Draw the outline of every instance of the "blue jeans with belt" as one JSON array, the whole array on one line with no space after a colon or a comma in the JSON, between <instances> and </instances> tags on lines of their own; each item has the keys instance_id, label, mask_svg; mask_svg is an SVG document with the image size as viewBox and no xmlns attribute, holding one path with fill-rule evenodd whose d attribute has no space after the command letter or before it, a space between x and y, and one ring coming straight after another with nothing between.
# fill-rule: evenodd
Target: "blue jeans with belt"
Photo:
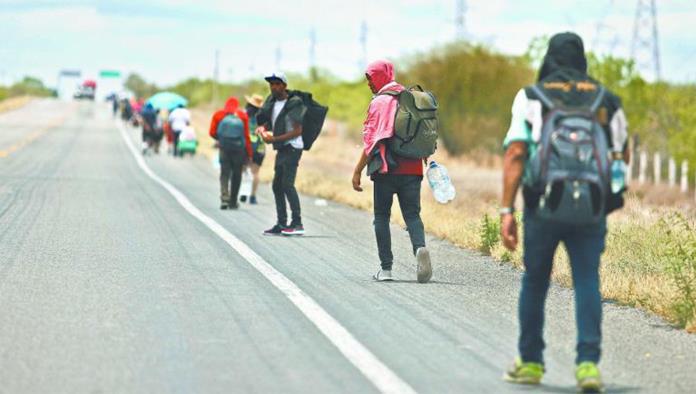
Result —
<instances>
[{"instance_id":1,"label":"blue jeans with belt","mask_svg":"<svg viewBox=\"0 0 696 394\"><path fill-rule=\"evenodd\" d=\"M579 226L551 222L539 218L529 210L525 210L524 219L524 254L523 258L525 269L523 276L519 304L520 336L518 346L522 361L543 363L543 351L545 344L543 339L544 309L552 268L554 254L561 241L565 244L569 258L575 292L575 308L577 331L576 364L586 361L599 362L600 356L602 307L599 286L599 273L600 257L605 249L606 218L595 224Z\"/></svg>"}]
</instances>

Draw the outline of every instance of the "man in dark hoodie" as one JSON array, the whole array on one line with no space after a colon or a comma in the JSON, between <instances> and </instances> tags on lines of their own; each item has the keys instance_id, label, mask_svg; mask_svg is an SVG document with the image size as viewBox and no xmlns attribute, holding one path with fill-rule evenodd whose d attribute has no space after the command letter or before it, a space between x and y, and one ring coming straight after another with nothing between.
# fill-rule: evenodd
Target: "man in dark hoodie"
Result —
<instances>
[{"instance_id":1,"label":"man in dark hoodie","mask_svg":"<svg viewBox=\"0 0 696 394\"><path fill-rule=\"evenodd\" d=\"M220 209L238 209L237 199L240 186L243 165L251 160L252 156L248 116L245 111L240 109L238 100L234 97L230 97L227 101L224 108L214 114L210 124L209 135L216 140L219 148L221 203Z\"/></svg>"},{"instance_id":2,"label":"man in dark hoodie","mask_svg":"<svg viewBox=\"0 0 696 394\"><path fill-rule=\"evenodd\" d=\"M504 379L513 383L539 384L544 372L543 350L545 346L543 338L544 308L555 251L561 241L565 244L569 257L575 291L577 334L576 377L578 388L584 392L596 392L602 390L602 381L597 367L600 357L601 331L601 300L599 284L599 271L600 257L605 247L606 219L603 215L598 223L585 225L568 225L541 218L538 214L539 198L525 187L523 194L525 202L524 219L524 252L523 261L525 266L519 303L520 335L518 345L519 356L510 370L505 373ZM503 193L501 207L501 235L504 246L510 250L515 250L518 242L517 227L514 211L515 196L522 180L530 174L529 162L536 156L540 142L544 119L549 111L548 103L561 104L564 108L589 107L588 103L598 103L595 118L604 132L612 153L628 162L626 119L619 97L600 88L600 84L587 74L587 64L581 38L573 33L561 33L552 37L540 71L536 87L531 86L519 91L512 106L512 121L504 143ZM605 213L621 205L621 201L606 209ZM536 88L549 100L541 97ZM621 199L620 193L614 199Z\"/></svg>"}]
</instances>

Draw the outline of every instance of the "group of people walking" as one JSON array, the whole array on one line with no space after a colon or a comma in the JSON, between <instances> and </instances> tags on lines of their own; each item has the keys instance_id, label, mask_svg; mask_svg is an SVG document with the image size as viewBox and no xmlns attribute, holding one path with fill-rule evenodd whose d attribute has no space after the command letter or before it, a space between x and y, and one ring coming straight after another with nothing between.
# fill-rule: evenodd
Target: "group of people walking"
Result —
<instances>
[{"instance_id":1,"label":"group of people walking","mask_svg":"<svg viewBox=\"0 0 696 394\"><path fill-rule=\"evenodd\" d=\"M515 250L519 244L515 204L518 189L523 188L524 212L524 271L519 299L519 355L504 376L508 382L523 384L539 384L545 372L543 328L545 303L555 251L560 243L564 243L569 255L575 291L577 338L576 376L578 388L584 392L597 392L604 388L598 367L601 351L601 299L599 287L599 267L607 233L606 216L623 205L624 188L614 189L609 186L611 163L628 162L626 118L619 98L587 74L587 63L581 38L573 33L560 33L551 38L536 83L520 90L513 101L511 123L504 141L503 190L500 213L502 242L507 249ZM303 119L306 109L302 99L288 93L286 76L279 72L265 77L271 94L265 99L259 96L246 97L246 109L240 109L237 98L230 98L223 109L214 114L210 127L210 135L217 140L220 148L221 209L236 208L242 169L245 164L260 166L263 161L262 143L271 144L276 153L272 186L276 210L276 223L263 233L269 235L304 235L299 196L294 185L303 151ZM373 183L374 228L380 267L373 277L378 282L392 281L393 258L389 223L393 200L396 195L409 235L419 283L428 282L432 276L432 262L425 240L424 227L421 217L421 186L427 157L417 158L402 157L390 150L388 142L394 135L396 114L400 107L399 94L406 89L395 80L394 66L389 61L379 60L368 65L365 74L367 84L373 95L363 127L363 148L352 175L352 189L363 192L361 181L365 168ZM256 184L250 202L255 203ZM286 212L289 203L291 215Z\"/></svg>"}]
</instances>

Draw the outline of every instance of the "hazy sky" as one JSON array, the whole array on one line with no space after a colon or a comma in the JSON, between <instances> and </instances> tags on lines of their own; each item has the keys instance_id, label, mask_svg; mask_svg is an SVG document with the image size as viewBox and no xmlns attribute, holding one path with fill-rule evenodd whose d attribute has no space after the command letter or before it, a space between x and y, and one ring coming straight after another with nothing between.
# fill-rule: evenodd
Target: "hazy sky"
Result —
<instances>
[{"instance_id":1,"label":"hazy sky","mask_svg":"<svg viewBox=\"0 0 696 394\"><path fill-rule=\"evenodd\" d=\"M361 75L362 53L360 41L362 21L367 25L367 60L383 57L398 59L449 41L455 37L456 0L250 0L246 1L182 0L58 0L0 0L0 83L8 83L26 74L38 76L51 86L55 84L58 71L63 68L80 69L85 76L95 75L100 69L118 69L126 73L134 71L159 84L170 84L190 76L209 77L213 74L215 49L220 51L220 80L229 81L257 77L275 68L279 51L281 69L288 71L305 71L309 64L310 31L314 29L316 36L315 63L346 79ZM524 0L467 0L465 21L467 37L506 53L522 54L533 37L573 29L584 37L587 49L629 57L637 0ZM657 0L659 41L664 79L672 81L696 83L696 4L693 0Z\"/></svg>"}]
</instances>

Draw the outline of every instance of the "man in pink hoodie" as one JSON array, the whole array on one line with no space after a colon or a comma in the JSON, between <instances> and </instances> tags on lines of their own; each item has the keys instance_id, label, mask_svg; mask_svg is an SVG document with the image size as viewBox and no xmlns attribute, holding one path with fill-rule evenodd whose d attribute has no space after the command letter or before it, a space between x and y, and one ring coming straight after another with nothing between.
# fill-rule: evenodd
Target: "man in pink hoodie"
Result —
<instances>
[{"instance_id":1,"label":"man in pink hoodie","mask_svg":"<svg viewBox=\"0 0 696 394\"><path fill-rule=\"evenodd\" d=\"M372 277L378 281L392 281L393 256L391 248L390 216L394 193L397 195L402 214L406 223L412 246L417 262L417 279L421 284L429 281L432 275L432 269L429 253L425 246L424 226L420 217L420 192L423 175L423 161L419 159L410 159L397 156L388 150L386 140L394 135L394 120L398 105L398 98L383 93L387 91L401 92L405 88L394 80L393 64L385 60L378 60L368 65L365 75L369 86L374 96L369 107L363 130L364 147L354 172L352 182L354 190L361 192L361 174L366 165L368 174L374 183L374 224L381 269Z\"/></svg>"}]
</instances>

